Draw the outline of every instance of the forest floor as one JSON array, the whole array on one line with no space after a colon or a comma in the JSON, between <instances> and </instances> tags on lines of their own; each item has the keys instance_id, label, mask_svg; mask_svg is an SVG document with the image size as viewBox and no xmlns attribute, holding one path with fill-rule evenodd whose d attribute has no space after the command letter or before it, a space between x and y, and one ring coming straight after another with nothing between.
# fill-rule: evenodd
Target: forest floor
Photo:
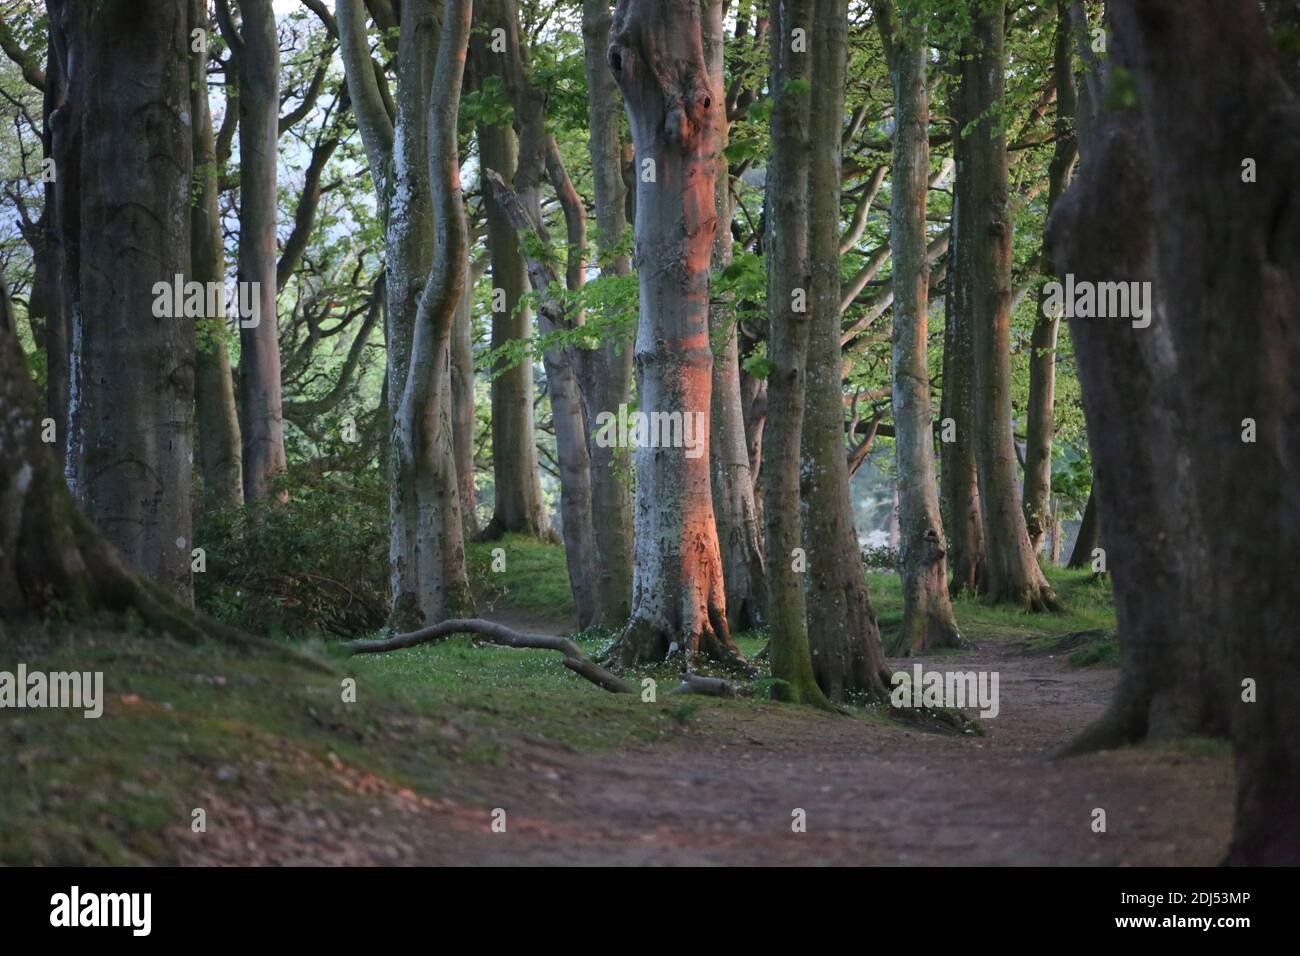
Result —
<instances>
[{"instance_id":1,"label":"forest floor","mask_svg":"<svg viewBox=\"0 0 1300 956\"><path fill-rule=\"evenodd\" d=\"M1219 861L1230 837L1233 775L1229 751L1218 741L1183 740L1053 762L1049 754L1103 711L1117 677L1102 590L1077 574L1056 583L1078 612L1065 618L1020 616L961 601L958 615L975 648L919 659L926 669L998 672L1001 712L982 722L984 736L937 733L899 722L876 707L837 716L754 698L729 700L671 695L672 673L660 672L657 702L604 693L567 672L552 653L476 646L468 639L340 662L323 647L308 648L338 672L324 675L232 655L218 647L181 647L152 635L45 629L17 649L30 670L104 670L108 704L98 721L63 711L5 711L0 722L0 863L355 864L993 864L1210 865ZM489 612L498 619L537 631L564 631L563 621L507 606ZM886 630L896 621L896 590L886 576L872 575L873 598ZM356 678L356 702L341 700L346 675ZM1096 809L1105 810L1106 832L1093 832ZM740 643L752 655L763 643L752 635ZM791 826L802 809L806 832Z\"/></svg>"}]
</instances>

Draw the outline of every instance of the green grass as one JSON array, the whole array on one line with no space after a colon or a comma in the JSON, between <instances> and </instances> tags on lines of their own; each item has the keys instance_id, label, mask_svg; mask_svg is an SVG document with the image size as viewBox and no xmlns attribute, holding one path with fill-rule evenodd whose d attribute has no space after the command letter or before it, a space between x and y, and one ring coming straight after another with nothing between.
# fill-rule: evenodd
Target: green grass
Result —
<instances>
[{"instance_id":1,"label":"green grass","mask_svg":"<svg viewBox=\"0 0 1300 956\"><path fill-rule=\"evenodd\" d=\"M1073 571L1063 568L1048 567L1044 570L1065 611L1057 614L1033 614L1013 607L988 605L975 595L963 595L954 602L954 608L962 634L975 643L996 639L1048 639L1079 631L1113 630L1116 625L1109 583L1098 579L1089 571ZM900 578L894 573L871 573L867 575L872 603L885 638L898 629L902 621L902 595Z\"/></svg>"},{"instance_id":2,"label":"green grass","mask_svg":"<svg viewBox=\"0 0 1300 956\"><path fill-rule=\"evenodd\" d=\"M0 669L102 670L107 701L102 719L86 721L77 710L4 711L0 718L0 863L85 864L174 863L193 809L213 800L249 807L309 795L343 814L363 814L366 803L338 786L341 766L430 797L486 794L488 778L511 752L540 740L579 750L610 751L709 730L712 714L750 710L774 718L791 710L758 698L727 700L672 695L677 679L673 665L635 669L626 675L638 689L647 677L656 681L656 701L602 692L565 669L556 653L476 645L468 636L388 654L343 658L317 640L302 647L336 672L317 673L285 663L237 656L216 645L184 646L148 633L121 633L51 624L45 629L14 633L0 651ZM562 547L510 536L498 543L471 545L470 559L481 602L550 622L572 616ZM1049 642L1071 632L1114 628L1108 592L1085 574L1051 571L1053 582L1071 611L1063 615L1027 615L963 600L956 605L960 623L975 640L1010 637ZM870 575L872 602L885 628L899 621L901 597L896 577ZM753 658L767 641L759 632L736 637L742 652ZM608 641L608 635L578 635L583 652L595 656ZM506 572L491 573L492 548L505 548ZM342 702L343 678L356 679L356 703ZM853 710L868 719L884 719L867 709Z\"/></svg>"},{"instance_id":3,"label":"green grass","mask_svg":"<svg viewBox=\"0 0 1300 956\"><path fill-rule=\"evenodd\" d=\"M480 612L495 610L525 611L543 620L572 619L575 613L562 545L544 542L525 536L509 534L494 542L472 542L467 545L467 561L471 583ZM494 558L504 558L504 571L494 569Z\"/></svg>"}]
</instances>

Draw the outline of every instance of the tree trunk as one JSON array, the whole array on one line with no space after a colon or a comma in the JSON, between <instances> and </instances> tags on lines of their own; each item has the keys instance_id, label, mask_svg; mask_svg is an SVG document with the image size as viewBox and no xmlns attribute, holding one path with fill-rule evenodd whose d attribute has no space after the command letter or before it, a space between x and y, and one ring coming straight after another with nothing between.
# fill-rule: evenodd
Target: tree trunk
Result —
<instances>
[{"instance_id":1,"label":"tree trunk","mask_svg":"<svg viewBox=\"0 0 1300 956\"><path fill-rule=\"evenodd\" d=\"M814 673L807 616L807 598L804 582L807 567L800 516L800 452L805 414L809 319L806 308L799 308L796 299L807 295L809 280L809 187L810 135L809 56L791 49L795 29L808 36L812 28L814 0L772 0L770 26L772 110L771 115L772 152L766 174L766 233L764 243L770 323L768 342L771 370L768 377L769 414L762 446L771 672L776 682L772 696L784 701L830 707Z\"/></svg>"},{"instance_id":2,"label":"tree trunk","mask_svg":"<svg viewBox=\"0 0 1300 956\"><path fill-rule=\"evenodd\" d=\"M1130 73L1138 106L1103 115L1086 149L1080 175L1049 226L1054 258L1079 281L1153 279L1155 304L1149 328L1099 319L1072 319L1117 602L1124 659L1120 688L1108 716L1079 742L1079 747L1114 745L1136 737L1220 731L1230 722L1237 756L1237 811L1229 864L1300 863L1300 752L1294 744L1300 729L1300 660L1294 638L1295 568L1300 562L1300 489L1293 477L1300 446L1300 407L1293 371L1300 365L1300 265L1292 253L1300 244L1297 94L1285 84L1256 3L1116 0L1111 6L1114 62ZM1258 178L1244 176L1244 158L1255 160Z\"/></svg>"},{"instance_id":3,"label":"tree trunk","mask_svg":"<svg viewBox=\"0 0 1300 956\"><path fill-rule=\"evenodd\" d=\"M196 437L205 508L235 507L243 503L241 440L227 340L227 321L224 307L198 319L195 375ZM206 77L208 58L206 50L192 53L191 107L196 195L191 210L191 280L225 286L224 249L218 205L218 167ZM208 29L207 0L190 0L190 17L193 28ZM224 305L224 295L216 300Z\"/></svg>"},{"instance_id":4,"label":"tree trunk","mask_svg":"<svg viewBox=\"0 0 1300 956\"><path fill-rule=\"evenodd\" d=\"M976 438L974 316L972 307L970 279L973 217L970 183L970 137L962 133L968 121L963 86L955 76L950 82L949 112L953 115L952 125L955 172L950 232L950 260L945 307L943 386L941 405L941 500L947 535L950 574L949 596L982 591L987 587L984 534L977 477Z\"/></svg>"},{"instance_id":5,"label":"tree trunk","mask_svg":"<svg viewBox=\"0 0 1300 956\"><path fill-rule=\"evenodd\" d=\"M81 114L79 309L73 321L78 366L72 411L71 465L75 470L75 489L91 518L132 565L185 601L190 600L191 509L190 505L195 343L193 323L170 308L157 317L155 284L189 273L191 172L189 28L186 6L155 1L136 4L114 3L98 6L85 22L86 34L76 41L84 51L84 110Z\"/></svg>"},{"instance_id":6,"label":"tree trunk","mask_svg":"<svg viewBox=\"0 0 1300 956\"><path fill-rule=\"evenodd\" d=\"M853 692L883 697L888 686L888 671L862 565L860 545L853 521L844 431L839 272L839 225L843 108L847 47L847 6L845 0L817 0L810 43L804 56L812 60L811 82L816 94L810 104L810 141L813 145L809 168L809 255L812 315L809 332L806 410L802 441L804 538L808 556L808 631L814 671L820 688L834 700Z\"/></svg>"},{"instance_id":7,"label":"tree trunk","mask_svg":"<svg viewBox=\"0 0 1300 956\"><path fill-rule=\"evenodd\" d=\"M710 423L710 461L714 509L722 558L729 626L735 631L757 628L762 620L763 559L759 542L759 527L741 401L738 330L725 310L713 307L710 316L711 336L715 344ZM715 272L731 264L732 254L730 177L725 152L729 134L725 109L718 110L719 148L715 194L718 225L714 235L711 266ZM713 88L723 89L725 40L723 0L709 0L704 17L704 49Z\"/></svg>"},{"instance_id":8,"label":"tree trunk","mask_svg":"<svg viewBox=\"0 0 1300 956\"><path fill-rule=\"evenodd\" d=\"M708 336L710 255L716 226L717 111L722 107L722 91L713 87L704 57L701 7L696 0L620 0L614 16L608 62L624 96L635 146L637 178L636 257L640 289L640 312L635 357L641 411L709 417L713 359ZM632 616L619 641L622 661L662 660L675 643L690 658L699 651L721 659L739 659L727 621L722 565L711 497L707 430L693 449L642 444L633 452L637 472Z\"/></svg>"},{"instance_id":9,"label":"tree trunk","mask_svg":"<svg viewBox=\"0 0 1300 956\"><path fill-rule=\"evenodd\" d=\"M531 82L527 54L519 39L519 14L514 0L488 0L479 19L488 30L504 29L506 39L501 69L505 90L513 105L519 148L512 189L490 168L483 173L493 188L493 199L516 232L531 284L539 300L538 327L543 336L582 323L581 312L568 309L553 291L562 282L552 263L551 242L542 211L542 181L549 171L565 215L569 255L564 283L570 291L578 291L584 280L585 212L564 168L557 146L546 131L545 97ZM567 569L580 627L586 629L596 618L594 586L597 562L592 510L591 467L587 438L589 429L584 409L578 370L584 358L580 350L551 346L543 352L560 473L561 525ZM528 250L533 239L547 252L540 257Z\"/></svg>"},{"instance_id":10,"label":"tree trunk","mask_svg":"<svg viewBox=\"0 0 1300 956\"><path fill-rule=\"evenodd\" d=\"M392 530L390 537L392 625L400 630L435 623L471 605L465 566L459 487L456 479L451 420L451 331L466 279L467 245L455 129L465 49L457 38L459 20L470 0L448 3L444 15L449 19L439 38L434 0L415 0L404 7L399 37L399 82L387 234L388 271L387 278L390 401L395 407L390 457ZM454 86L447 86L449 72L455 72Z\"/></svg>"},{"instance_id":11,"label":"tree trunk","mask_svg":"<svg viewBox=\"0 0 1300 956\"><path fill-rule=\"evenodd\" d=\"M924 25L908 15L897 16L888 2L874 6L889 60L895 106L895 126L891 192L891 241L893 260L893 410L898 477L901 576L904 600L903 622L894 646L909 654L935 647L952 647L964 644L954 616L947 589L946 552L936 484L927 349L930 272L927 259L926 214L929 183L929 107L926 74L927 48Z\"/></svg>"},{"instance_id":12,"label":"tree trunk","mask_svg":"<svg viewBox=\"0 0 1300 956\"><path fill-rule=\"evenodd\" d=\"M1045 310L1046 292L1045 285L1040 297L1031 339L1023 509L1032 550L1037 553L1050 529L1050 508L1053 440L1055 436L1054 405L1056 353L1060 317ZM1053 76L1056 93L1055 143L1049 169L1048 214L1067 187L1077 154L1077 143L1074 132L1076 95L1071 49L1073 38L1068 1L1058 0ZM1049 278L1055 273L1045 248L1041 270Z\"/></svg>"},{"instance_id":13,"label":"tree trunk","mask_svg":"<svg viewBox=\"0 0 1300 956\"><path fill-rule=\"evenodd\" d=\"M274 479L286 470L276 298L277 278L277 178L279 104L279 42L271 0L244 0L238 55L240 127L240 227L238 278L241 283L255 284L259 315L256 319L240 316L241 348L239 386L243 463L244 498L252 502L269 496Z\"/></svg>"},{"instance_id":14,"label":"tree trunk","mask_svg":"<svg viewBox=\"0 0 1300 956\"><path fill-rule=\"evenodd\" d=\"M1005 3L999 0L974 18L975 56L963 63L963 92L966 98L965 115L980 117L970 137L969 170L971 207L969 280L974 329L976 405L976 442L981 513L986 542L987 598L994 603L1010 603L1032 611L1054 610L1059 606L1036 561L1021 508L1012 422L1010 353L1012 214L1008 199L1008 164L1005 134L996 111L1003 101L1005 67L1004 38Z\"/></svg>"},{"instance_id":15,"label":"tree trunk","mask_svg":"<svg viewBox=\"0 0 1300 956\"><path fill-rule=\"evenodd\" d=\"M44 342L46 355L47 411L56 426L56 455L62 467L65 463L69 432L70 386L70 313L68 309L66 264L59 220L59 185L57 180L44 185L45 204L38 223L39 229L31 312L44 318ZM55 151L54 112L67 109L68 81L58 53L54 29L51 29L43 95L42 157L54 159L57 171L62 169ZM38 295L41 303L39 311L36 306Z\"/></svg>"},{"instance_id":16,"label":"tree trunk","mask_svg":"<svg viewBox=\"0 0 1300 956\"><path fill-rule=\"evenodd\" d=\"M545 537L551 530L543 502L538 469L533 413L534 386L531 354L511 366L499 361L491 386L494 511L483 537L490 539L512 532ZM514 229L483 179L482 199L487 223L487 241L493 286L491 346L495 350L530 337L531 319L527 310L518 307L527 285L526 269ZM511 127L479 124L477 133L481 165L510 183L515 175L517 144ZM484 53L479 62L500 59L498 54Z\"/></svg>"},{"instance_id":17,"label":"tree trunk","mask_svg":"<svg viewBox=\"0 0 1300 956\"><path fill-rule=\"evenodd\" d=\"M473 289L479 274L472 263L467 270L465 290L458 305L452 336L451 357L453 439L462 518L465 538L471 539L479 533L475 476L475 437L477 429L475 402L475 375L473 349Z\"/></svg>"},{"instance_id":18,"label":"tree trunk","mask_svg":"<svg viewBox=\"0 0 1300 956\"><path fill-rule=\"evenodd\" d=\"M1090 567L1094 559L1094 552L1100 545L1100 523L1098 514L1096 485L1095 480L1084 509L1081 522L1067 567L1078 570Z\"/></svg>"},{"instance_id":19,"label":"tree trunk","mask_svg":"<svg viewBox=\"0 0 1300 956\"><path fill-rule=\"evenodd\" d=\"M589 151L591 158L597 231L597 248L603 276L625 276L631 271L628 256L617 252L627 227L626 190L622 177L621 112L618 89L606 61L611 18L607 0L583 0L584 56L588 83ZM592 474L592 505L599 565L597 575L597 625L610 629L622 626L630 617L632 586L632 516L630 483L626 480L627 450L596 442L594 429L589 429L589 450ZM633 350L622 343L605 342L590 355L584 393L588 423L594 422L602 411L614 413L629 400Z\"/></svg>"}]
</instances>

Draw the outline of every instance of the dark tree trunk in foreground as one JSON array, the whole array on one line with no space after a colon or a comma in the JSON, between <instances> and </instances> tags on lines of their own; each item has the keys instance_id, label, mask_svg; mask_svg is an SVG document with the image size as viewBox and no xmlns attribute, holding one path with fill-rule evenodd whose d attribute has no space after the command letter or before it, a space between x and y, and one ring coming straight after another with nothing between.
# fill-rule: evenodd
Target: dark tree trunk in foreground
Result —
<instances>
[{"instance_id":1,"label":"dark tree trunk in foreground","mask_svg":"<svg viewBox=\"0 0 1300 956\"><path fill-rule=\"evenodd\" d=\"M1045 292L1040 297L1031 339L1029 396L1027 406L1027 431L1023 507L1031 548L1037 554L1044 539L1052 529L1051 498L1052 451L1055 434L1054 402L1057 342L1060 316L1045 313ZM1072 30L1068 2L1057 0L1058 19L1053 58L1053 73L1056 95L1055 142L1049 168L1049 213L1067 186L1077 157L1077 143L1074 131L1076 92L1071 50L1075 38ZM1044 248L1041 272L1048 277L1055 275L1050 257Z\"/></svg>"},{"instance_id":2,"label":"dark tree trunk in foreground","mask_svg":"<svg viewBox=\"0 0 1300 956\"><path fill-rule=\"evenodd\" d=\"M1012 217L1009 198L1007 138L996 110L1002 107L1006 66L1004 47L1005 4L999 0L974 18L976 55L963 64L964 114L980 118L970 137L968 167L971 206L963 224L963 242L969 237L971 256L964 278L969 281L975 346L976 442L981 510L986 541L987 596L993 603L1010 603L1034 611L1057 609L1057 603L1032 551L1021 507L1012 422L1010 351Z\"/></svg>"},{"instance_id":3,"label":"dark tree trunk in foreground","mask_svg":"<svg viewBox=\"0 0 1300 956\"><path fill-rule=\"evenodd\" d=\"M721 107L722 91L713 88L703 51L701 5L695 0L620 0L614 18L607 61L623 92L635 145L637 178L636 257L640 286L640 316L635 356L641 411L709 417L712 361L708 330L709 269L716 219L717 112ZM643 446L636 449L635 557L632 617L619 640L623 662L663 659L674 643L689 656L701 651L719 659L739 658L728 627L722 566L712 505L707 429L696 448Z\"/></svg>"},{"instance_id":4,"label":"dark tree trunk in foreground","mask_svg":"<svg viewBox=\"0 0 1300 956\"><path fill-rule=\"evenodd\" d=\"M814 0L771 0L770 39L773 100L771 116L772 153L766 173L766 222L765 255L770 326L768 344L772 366L768 379L769 414L762 446L771 672L776 681L772 696L790 702L830 706L814 675L807 620L806 567L800 513L800 452L805 411L809 322L808 310L796 308L796 297L807 292L809 277L809 58L790 49L795 29L811 35Z\"/></svg>"},{"instance_id":5,"label":"dark tree trunk in foreground","mask_svg":"<svg viewBox=\"0 0 1300 956\"><path fill-rule=\"evenodd\" d=\"M71 457L76 491L89 516L132 565L186 601L190 594L191 507L190 498L194 387L194 325L182 315L155 316L156 285L190 273L190 195L192 164L188 15L186 5L154 2L101 4L85 24L86 33L76 41L85 54L80 64L85 100L81 114L79 307L74 332L78 367L73 385Z\"/></svg>"},{"instance_id":6,"label":"dark tree trunk in foreground","mask_svg":"<svg viewBox=\"0 0 1300 956\"><path fill-rule=\"evenodd\" d=\"M243 0L238 54L240 129L240 226L238 280L243 283L256 283L260 314L257 320L240 316L241 355L239 380L244 496L249 502L269 496L273 480L285 471L281 370L276 309L277 269L277 172L279 107L279 42L271 0Z\"/></svg>"},{"instance_id":7,"label":"dark tree trunk in foreground","mask_svg":"<svg viewBox=\"0 0 1300 956\"><path fill-rule=\"evenodd\" d=\"M970 232L974 227L970 183L970 135L962 135L967 122L964 90L958 78L950 80L949 112L953 115L953 150L956 169L950 231L950 264L946 297L941 412L941 499L947 537L951 597L986 588L985 544L977 476L976 439L974 319L969 275L972 247Z\"/></svg>"},{"instance_id":8,"label":"dark tree trunk in foreground","mask_svg":"<svg viewBox=\"0 0 1300 956\"><path fill-rule=\"evenodd\" d=\"M227 321L224 307L197 319L195 393L198 464L206 507L231 507L243 503L241 440L227 340ZM208 60L207 52L193 52L192 57L191 106L195 179L195 194L191 210L191 271L188 279L225 286L224 249L218 205L218 164L206 76ZM206 0L190 0L192 28L208 29Z\"/></svg>"},{"instance_id":9,"label":"dark tree trunk in foreground","mask_svg":"<svg viewBox=\"0 0 1300 956\"><path fill-rule=\"evenodd\" d=\"M1153 279L1156 305L1148 328L1106 319L1072 319L1116 596L1124 657L1120 689L1107 717L1081 740L1080 747L1112 746L1142 737L1212 731L1230 723L1237 756L1237 810L1230 864L1300 863L1300 696L1300 646L1295 641L1296 567L1300 565L1300 486L1293 477L1300 455L1300 325L1300 128L1295 91L1285 85L1257 5L1247 0L1118 0L1111 4L1113 60L1132 76L1137 106L1104 115L1085 149L1080 176L1053 218L1049 234L1055 260L1078 281ZM1257 163L1257 181L1243 181L1244 159ZM1246 418L1255 422L1255 442L1242 441ZM1148 541L1160 541L1159 559L1152 562Z\"/></svg>"},{"instance_id":10,"label":"dark tree trunk in foreground","mask_svg":"<svg viewBox=\"0 0 1300 956\"><path fill-rule=\"evenodd\" d=\"M929 107L926 73L927 44L923 25L910 16L896 16L888 3L877 3L875 9L890 62L896 117L891 190L891 244L893 252L893 409L898 476L901 575L904 599L903 623L894 646L905 653L964 644L949 600L945 545L937 491L928 364L929 267L926 252L926 218L929 164Z\"/></svg>"},{"instance_id":11,"label":"dark tree trunk in foreground","mask_svg":"<svg viewBox=\"0 0 1300 956\"><path fill-rule=\"evenodd\" d=\"M213 638L236 648L307 662L281 645L262 641L197 614L169 589L142 576L129 567L118 550L91 524L74 502L51 447L41 440L41 405L27 373L3 281L0 277L0 426L0 644L6 639L6 624L48 619L56 614L61 622L81 620L105 614L134 615L136 619L186 642Z\"/></svg>"}]
</instances>

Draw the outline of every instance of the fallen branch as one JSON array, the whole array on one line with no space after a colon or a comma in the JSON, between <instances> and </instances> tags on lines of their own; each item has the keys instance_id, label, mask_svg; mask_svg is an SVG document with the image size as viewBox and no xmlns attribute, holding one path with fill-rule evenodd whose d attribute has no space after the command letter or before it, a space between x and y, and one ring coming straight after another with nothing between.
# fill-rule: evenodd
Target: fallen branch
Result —
<instances>
[{"instance_id":1,"label":"fallen branch","mask_svg":"<svg viewBox=\"0 0 1300 956\"><path fill-rule=\"evenodd\" d=\"M603 689L613 693L634 693L633 687L623 679L605 670L585 656L571 640L558 636L522 633L500 624L482 619L452 619L415 631L383 639L347 641L343 646L353 654L378 653L443 641L457 634L476 634L495 644L516 648L545 649L560 652L564 657L565 666Z\"/></svg>"}]
</instances>

